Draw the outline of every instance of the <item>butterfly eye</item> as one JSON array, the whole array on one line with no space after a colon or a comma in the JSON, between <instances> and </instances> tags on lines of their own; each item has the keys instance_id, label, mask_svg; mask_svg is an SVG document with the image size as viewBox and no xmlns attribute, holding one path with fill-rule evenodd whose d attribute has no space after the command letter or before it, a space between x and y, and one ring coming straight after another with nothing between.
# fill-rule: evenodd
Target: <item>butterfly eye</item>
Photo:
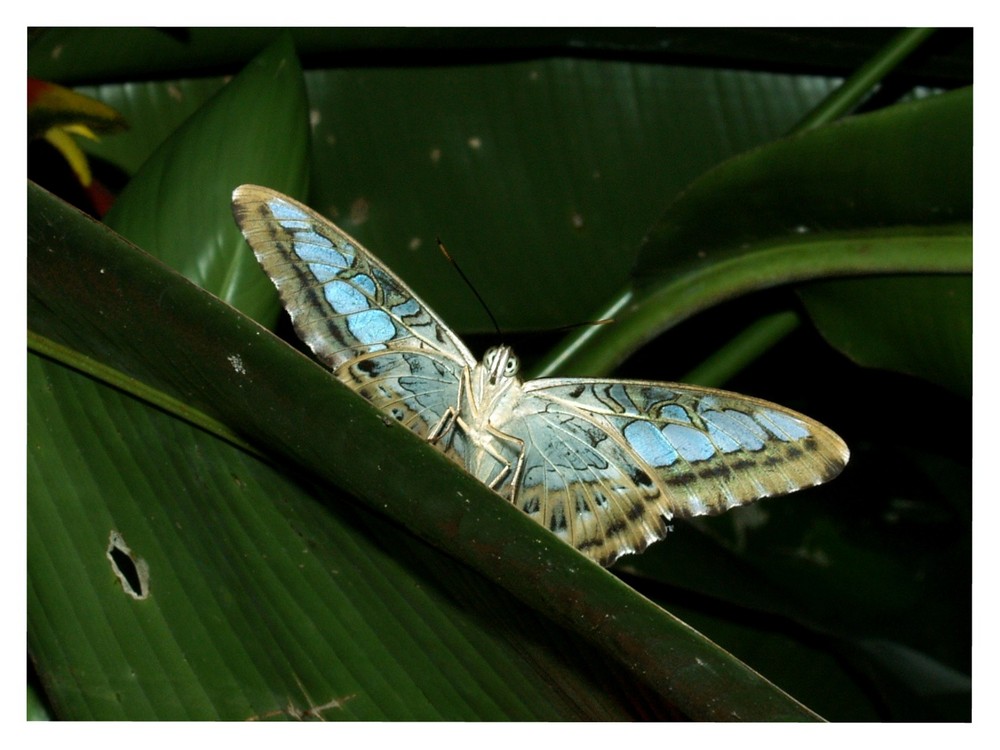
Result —
<instances>
[{"instance_id":1,"label":"butterfly eye","mask_svg":"<svg viewBox=\"0 0 1000 750\"><path fill-rule=\"evenodd\" d=\"M491 369L497 355L497 348L490 348L485 354L483 358L483 363L487 369Z\"/></svg>"},{"instance_id":2,"label":"butterfly eye","mask_svg":"<svg viewBox=\"0 0 1000 750\"><path fill-rule=\"evenodd\" d=\"M510 377L517 373L519 366L518 359L511 354L505 365L505 376Z\"/></svg>"}]
</instances>

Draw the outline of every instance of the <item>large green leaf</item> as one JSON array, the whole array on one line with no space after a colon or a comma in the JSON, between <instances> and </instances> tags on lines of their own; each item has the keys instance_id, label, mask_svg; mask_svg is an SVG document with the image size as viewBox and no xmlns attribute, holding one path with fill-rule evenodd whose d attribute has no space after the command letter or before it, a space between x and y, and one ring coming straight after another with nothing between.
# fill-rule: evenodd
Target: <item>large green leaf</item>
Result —
<instances>
[{"instance_id":1,"label":"large green leaf","mask_svg":"<svg viewBox=\"0 0 1000 750\"><path fill-rule=\"evenodd\" d=\"M185 122L146 162L117 200L105 222L192 280L255 318L272 324L278 314L275 296L253 258L243 252L243 241L226 217L233 188L246 182L264 183L301 196L307 181L308 110L303 79L291 42L286 36L273 44Z\"/></svg>"},{"instance_id":2,"label":"large green leaf","mask_svg":"<svg viewBox=\"0 0 1000 750\"><path fill-rule=\"evenodd\" d=\"M970 273L972 265L971 210L971 88L891 108L812 130L730 159L694 182L669 208L651 233L633 273L636 287L624 291L605 313L616 318L615 326L592 327L567 340L539 369L544 375L554 371L578 374L608 371L652 337L699 311L739 295L784 284L838 276L898 273Z\"/></svg>"},{"instance_id":3,"label":"large green leaf","mask_svg":"<svg viewBox=\"0 0 1000 750\"><path fill-rule=\"evenodd\" d=\"M29 646L47 693L59 717L82 719L533 719L626 719L663 709L641 693L626 694L621 669L598 656L565 669L564 656L586 646L504 592L385 521L363 512L339 493L310 486L308 479L284 473L200 430L66 367L32 355L29 367ZM127 595L108 553L112 540L149 571L142 600Z\"/></svg>"},{"instance_id":4,"label":"large green leaf","mask_svg":"<svg viewBox=\"0 0 1000 750\"><path fill-rule=\"evenodd\" d=\"M672 204L649 237L634 271L637 281L645 286L664 276L673 276L726 259L747 255L759 247L804 246L842 237L844 241L929 235L968 235L972 208L972 88L968 88L852 117L777 141L729 160L699 178ZM715 216L709 225L701 220L707 213Z\"/></svg>"}]
</instances>

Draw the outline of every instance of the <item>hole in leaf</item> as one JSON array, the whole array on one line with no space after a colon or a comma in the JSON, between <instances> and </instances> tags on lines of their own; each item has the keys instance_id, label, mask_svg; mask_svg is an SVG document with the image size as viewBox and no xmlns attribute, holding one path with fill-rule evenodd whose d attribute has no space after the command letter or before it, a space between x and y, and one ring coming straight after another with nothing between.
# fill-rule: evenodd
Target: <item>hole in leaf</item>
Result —
<instances>
[{"instance_id":1,"label":"hole in leaf","mask_svg":"<svg viewBox=\"0 0 1000 750\"><path fill-rule=\"evenodd\" d=\"M146 599L149 592L149 574L148 565L144 559L134 556L131 550L117 531L111 530L109 540L109 545L106 555L110 561L113 571L127 594L138 600Z\"/></svg>"}]
</instances>

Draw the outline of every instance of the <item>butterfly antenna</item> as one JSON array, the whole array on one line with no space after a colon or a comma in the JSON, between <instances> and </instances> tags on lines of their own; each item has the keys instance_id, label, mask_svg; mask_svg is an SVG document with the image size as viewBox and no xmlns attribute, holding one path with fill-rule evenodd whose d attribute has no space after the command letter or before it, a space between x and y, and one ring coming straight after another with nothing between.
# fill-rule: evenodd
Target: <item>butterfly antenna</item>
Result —
<instances>
[{"instance_id":1,"label":"butterfly antenna","mask_svg":"<svg viewBox=\"0 0 1000 750\"><path fill-rule=\"evenodd\" d=\"M563 325L553 329L554 332L562 332L584 327L606 325L615 322L615 318L602 318L604 319L582 321L570 324Z\"/></svg>"},{"instance_id":2,"label":"butterfly antenna","mask_svg":"<svg viewBox=\"0 0 1000 750\"><path fill-rule=\"evenodd\" d=\"M496 319L485 301L476 288L471 282L454 258L449 254L440 238L437 238L437 244L439 249L445 257L458 273L465 284L473 293L489 317L497 333L498 337L502 337L503 333Z\"/></svg>"}]
</instances>

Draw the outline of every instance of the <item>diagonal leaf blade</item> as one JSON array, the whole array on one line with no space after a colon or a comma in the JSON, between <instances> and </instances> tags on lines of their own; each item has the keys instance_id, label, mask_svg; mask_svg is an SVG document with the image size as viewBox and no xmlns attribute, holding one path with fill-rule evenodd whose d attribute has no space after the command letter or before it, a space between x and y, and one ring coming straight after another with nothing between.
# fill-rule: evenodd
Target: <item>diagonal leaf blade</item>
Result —
<instances>
[{"instance_id":1,"label":"diagonal leaf blade","mask_svg":"<svg viewBox=\"0 0 1000 750\"><path fill-rule=\"evenodd\" d=\"M29 645L50 699L62 718L127 720L282 719L532 720L633 718L635 710L660 710L606 682L617 668L597 659L592 669L564 669L552 642L575 641L496 587L484 598L482 580L383 520L341 502L333 506L317 502L306 488L263 463L186 424L52 362L33 355L29 360L30 406ZM140 601L125 594L107 554L111 534L121 539L133 561L148 568L148 588ZM525 649L522 644L534 638L551 648Z\"/></svg>"}]
</instances>

